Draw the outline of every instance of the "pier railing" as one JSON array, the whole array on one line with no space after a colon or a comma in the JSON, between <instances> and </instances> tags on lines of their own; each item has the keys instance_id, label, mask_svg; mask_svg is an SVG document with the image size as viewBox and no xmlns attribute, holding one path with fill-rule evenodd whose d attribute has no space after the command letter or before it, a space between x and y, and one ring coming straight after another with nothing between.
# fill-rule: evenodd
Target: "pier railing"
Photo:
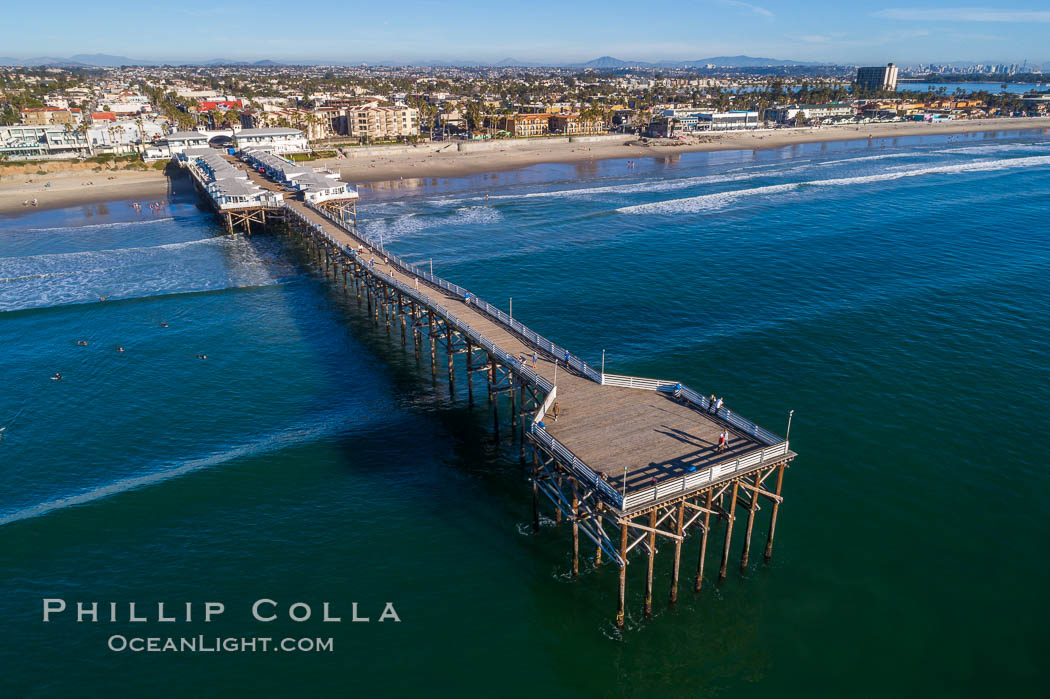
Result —
<instances>
[{"instance_id":1,"label":"pier railing","mask_svg":"<svg viewBox=\"0 0 1050 699\"><path fill-rule=\"evenodd\" d=\"M533 345L547 352L560 361L566 361L567 365L597 383L602 383L601 373L575 355L532 330L497 307L465 289L413 264L405 262L399 257L383 250L383 253L390 263L409 274L416 276L463 299L469 299L469 303L489 315ZM341 221L329 212L320 208L311 206L308 201L309 207L334 223L345 228L345 222ZM347 231L358 237L356 233Z\"/></svg>"},{"instance_id":2,"label":"pier railing","mask_svg":"<svg viewBox=\"0 0 1050 699\"><path fill-rule=\"evenodd\" d=\"M628 510L730 479L738 474L748 472L780 460L789 453L787 440L765 448L760 451L744 455L733 461L724 462L682 477L661 483L644 490L633 492L623 501L622 510Z\"/></svg>"},{"instance_id":3,"label":"pier railing","mask_svg":"<svg viewBox=\"0 0 1050 699\"><path fill-rule=\"evenodd\" d=\"M785 440L781 437L724 407L712 412L710 399L679 382L610 374L601 374L601 385L607 385L672 393L698 407L703 413L714 414L740 431L768 445L779 444Z\"/></svg>"}]
</instances>

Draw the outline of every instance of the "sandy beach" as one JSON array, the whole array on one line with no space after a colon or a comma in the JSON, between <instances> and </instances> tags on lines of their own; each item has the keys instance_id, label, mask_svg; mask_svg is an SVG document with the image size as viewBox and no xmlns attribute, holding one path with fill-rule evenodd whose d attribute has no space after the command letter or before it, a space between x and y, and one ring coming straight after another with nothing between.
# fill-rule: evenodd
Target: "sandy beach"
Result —
<instances>
[{"instance_id":1,"label":"sandy beach","mask_svg":"<svg viewBox=\"0 0 1050 699\"><path fill-rule=\"evenodd\" d=\"M908 122L735 132L709 134L673 145L632 145L638 141L633 137L598 143L546 143L539 139L527 142L508 142L505 148L479 152L459 152L451 149L441 152L400 153L360 159L327 159L311 162L339 171L343 180L353 183L395 180L401 177L453 177L518 168L548 162L575 162L614 158L637 159L648 157L664 157L685 152L728 150L774 149L803 143L942 134L1050 129L1050 118L1019 118L936 123Z\"/></svg>"},{"instance_id":2,"label":"sandy beach","mask_svg":"<svg viewBox=\"0 0 1050 699\"><path fill-rule=\"evenodd\" d=\"M0 215L15 215L29 211L74 206L96 202L124 199L137 199L145 202L165 199L169 196L170 182L163 171L149 171L79 172L55 172L44 175L6 175L0 186ZM22 202L37 199L38 207L25 207Z\"/></svg>"},{"instance_id":3,"label":"sandy beach","mask_svg":"<svg viewBox=\"0 0 1050 699\"><path fill-rule=\"evenodd\" d=\"M338 170L343 180L354 184L396 180L400 178L451 177L514 169L547 162L580 162L614 158L635 159L650 157L663 158L685 152L735 150L775 149L802 143L867 139L887 139L909 136L1050 129L1050 117L931 123L914 122L719 133L692 137L688 141L654 142L643 146L634 136L589 143L530 141L509 141L486 151L460 152L451 147L443 151L400 152L352 159L323 159L309 163ZM33 208L23 206L23 201L37 199L39 208L54 208L121 199L160 200L169 197L173 183L160 171L123 171L87 172L74 170L69 172L51 172L44 175L5 175L0 183L0 215L15 215Z\"/></svg>"}]
</instances>

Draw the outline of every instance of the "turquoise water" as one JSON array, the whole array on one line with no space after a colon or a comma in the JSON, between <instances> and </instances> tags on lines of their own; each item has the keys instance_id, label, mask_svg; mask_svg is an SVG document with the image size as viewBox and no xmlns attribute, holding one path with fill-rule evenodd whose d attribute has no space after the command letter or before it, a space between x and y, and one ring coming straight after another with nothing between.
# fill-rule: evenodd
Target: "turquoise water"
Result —
<instances>
[{"instance_id":1,"label":"turquoise water","mask_svg":"<svg viewBox=\"0 0 1050 699\"><path fill-rule=\"evenodd\" d=\"M533 536L529 487L506 429L497 443L484 400L472 410L398 344L370 325L340 288L311 272L293 244L277 236L225 237L213 218L184 199L152 216L119 201L0 220L0 478L1 694L200 695L505 696L985 696L1037 694L1045 655L1047 498L1046 411L1050 382L1050 234L1046 222L1050 143L1047 133L1011 133L801 145L781 150L685 154L664 159L547 165L458 179L408 180L362 188L362 231L505 308L541 333L615 372L672 379L724 396L743 415L781 433L793 408L792 446L800 455L786 476L774 558L715 585L712 552L703 593L690 592L697 542L686 540L680 603L666 604L670 555L657 556L655 616L641 618L644 564L629 565L627 630L615 630L616 571L607 565L570 579L570 531L549 521ZM332 637L332 653L133 653L106 650L110 635ZM42 624L42 598L87 601L196 606L191 623L76 623L71 612ZM259 598L313 604L311 621L255 623L248 609ZM206 601L223 601L228 611L210 624L199 619ZM316 618L326 600L344 623L327 625ZM376 622L385 602L393 602L402 622ZM372 623L350 623L352 602ZM759 514L756 539L764 535L768 509Z\"/></svg>"}]
</instances>

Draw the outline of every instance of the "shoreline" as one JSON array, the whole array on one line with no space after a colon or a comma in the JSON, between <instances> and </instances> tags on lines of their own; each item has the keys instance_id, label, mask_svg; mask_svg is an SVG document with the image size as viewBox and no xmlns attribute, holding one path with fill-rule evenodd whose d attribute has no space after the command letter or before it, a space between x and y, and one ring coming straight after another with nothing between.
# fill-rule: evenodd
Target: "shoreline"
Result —
<instances>
[{"instance_id":1,"label":"shoreline","mask_svg":"<svg viewBox=\"0 0 1050 699\"><path fill-rule=\"evenodd\" d=\"M23 213L92 204L102 202L139 199L144 202L168 199L175 185L164 171L151 171L122 172L96 173L65 172L42 175L27 175L17 183L0 183L0 216L16 216ZM23 206L23 201L38 199L38 207ZM46 182L51 182L51 188L46 188Z\"/></svg>"},{"instance_id":2,"label":"shoreline","mask_svg":"<svg viewBox=\"0 0 1050 699\"><path fill-rule=\"evenodd\" d=\"M628 141L608 143L576 143L508 142L507 148L476 152L402 152L356 160L329 158L312 161L308 164L338 171L342 180L352 184L395 181L401 178L449 178L512 170L545 163L575 163L613 159L665 158L683 153L737 150L769 150L807 143L831 142L920 136L1009 131L1034 131L1050 129L1049 118L1018 118L938 123L902 122L886 124L857 125L715 133L695 137L704 141L669 145L635 145Z\"/></svg>"},{"instance_id":3,"label":"shoreline","mask_svg":"<svg viewBox=\"0 0 1050 699\"><path fill-rule=\"evenodd\" d=\"M683 153L740 150L768 150L812 143L971 133L1050 131L1050 118L1017 118L932 124L913 122L706 134L678 144L637 145L628 141L584 143L507 142L507 147L475 152L402 152L362 159L319 159L308 164L339 170L341 179L353 185L395 181L406 178L451 178L514 170L545 163L576 163L615 159L667 158ZM18 183L0 183L0 216L10 217L29 212L120 200L166 200L175 192L184 193L179 181L160 171L84 173L74 171L19 177ZM24 207L23 201L35 198L39 201L38 207Z\"/></svg>"}]
</instances>

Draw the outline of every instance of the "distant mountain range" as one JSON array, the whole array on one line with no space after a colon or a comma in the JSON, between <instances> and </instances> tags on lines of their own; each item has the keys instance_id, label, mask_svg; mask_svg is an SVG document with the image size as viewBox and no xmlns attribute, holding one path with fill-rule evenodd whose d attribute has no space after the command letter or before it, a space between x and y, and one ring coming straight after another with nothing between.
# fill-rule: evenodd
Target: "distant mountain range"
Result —
<instances>
[{"instance_id":1,"label":"distant mountain range","mask_svg":"<svg viewBox=\"0 0 1050 699\"><path fill-rule=\"evenodd\" d=\"M587 62L578 64L573 67L604 69L615 69L635 67L654 68L690 68L705 67L709 65L719 67L764 67L818 65L825 65L817 62L797 61L740 55L736 56L722 56L680 61L665 60L656 62L626 61L608 56L604 56Z\"/></svg>"},{"instance_id":2,"label":"distant mountain range","mask_svg":"<svg viewBox=\"0 0 1050 699\"><path fill-rule=\"evenodd\" d=\"M269 60L261 60L252 62L218 58L207 61L159 61L104 54L78 54L67 58L43 56L23 59L0 57L0 65L35 67L77 67L81 68L100 67L179 65L215 66L220 65L245 66L257 66L261 67L285 65L285 63ZM287 63L293 65L300 63Z\"/></svg>"},{"instance_id":3,"label":"distant mountain range","mask_svg":"<svg viewBox=\"0 0 1050 699\"><path fill-rule=\"evenodd\" d=\"M203 61L157 61L105 54L77 54L68 58L45 56L22 59L0 56L0 65L36 67L44 66L61 67L116 67L128 65L147 66L172 65L267 67L286 65L359 65L358 61L345 61L329 62L315 60L305 61L276 61L268 59L256 61L248 61L220 58ZM745 56L722 56L682 61L666 61L653 62L620 60L609 55L585 62L552 64L557 67L565 67L589 69L658 68L693 68L711 65L721 67L762 67L820 65L820 63ZM443 61L405 62L401 63L388 61L378 62L372 65L415 65L435 67L446 66L481 67L487 66L508 67L540 67L553 65L544 63L521 61L508 57L494 63L457 60Z\"/></svg>"}]
</instances>

